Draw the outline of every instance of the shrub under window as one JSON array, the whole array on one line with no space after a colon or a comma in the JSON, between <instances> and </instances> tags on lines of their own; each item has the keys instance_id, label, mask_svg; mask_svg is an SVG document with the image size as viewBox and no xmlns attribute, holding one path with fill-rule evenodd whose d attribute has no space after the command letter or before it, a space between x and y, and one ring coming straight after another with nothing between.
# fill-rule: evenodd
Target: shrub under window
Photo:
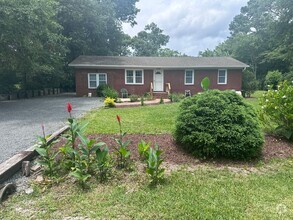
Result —
<instances>
[{"instance_id":1,"label":"shrub under window","mask_svg":"<svg viewBox=\"0 0 293 220\"><path fill-rule=\"evenodd\" d=\"M217 90L210 90L200 94L184 99L180 106L179 115L176 121L176 127L174 135L177 142L181 144L183 147L201 157L216 158L246 159L255 158L260 156L264 140L261 132L257 115L253 107L245 103L242 97L231 91L226 91L222 92Z\"/></svg>"}]
</instances>

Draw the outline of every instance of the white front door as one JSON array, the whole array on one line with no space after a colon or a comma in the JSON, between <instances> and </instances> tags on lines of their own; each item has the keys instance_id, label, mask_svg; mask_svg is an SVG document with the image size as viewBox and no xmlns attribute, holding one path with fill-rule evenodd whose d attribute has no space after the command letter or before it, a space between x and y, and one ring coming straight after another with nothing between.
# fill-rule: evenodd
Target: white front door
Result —
<instances>
[{"instance_id":1,"label":"white front door","mask_svg":"<svg viewBox=\"0 0 293 220\"><path fill-rule=\"evenodd\" d=\"M164 82L163 80L164 76L163 75L163 71L161 70L155 70L154 73L153 82L154 80L154 91L163 91L163 86Z\"/></svg>"}]
</instances>

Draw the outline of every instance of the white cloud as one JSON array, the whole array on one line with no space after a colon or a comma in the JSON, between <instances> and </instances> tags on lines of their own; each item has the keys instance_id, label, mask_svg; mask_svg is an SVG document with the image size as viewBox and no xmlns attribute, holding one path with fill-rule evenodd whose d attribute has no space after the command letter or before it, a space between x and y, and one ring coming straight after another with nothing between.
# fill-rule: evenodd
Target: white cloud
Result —
<instances>
[{"instance_id":1,"label":"white cloud","mask_svg":"<svg viewBox=\"0 0 293 220\"><path fill-rule=\"evenodd\" d=\"M170 36L170 40L167 46L172 49L177 50L188 55L197 56L200 50L204 50L208 48L212 49L221 42L224 41L229 34L229 24L232 20L234 16L240 13L240 8L246 5L248 0L141 0L137 3L137 7L142 10L138 14L136 20L138 24L132 28L128 25L124 23L123 27L124 31L132 36L144 29L144 26L152 22L156 23L160 28L164 30L164 33Z\"/></svg>"}]
</instances>

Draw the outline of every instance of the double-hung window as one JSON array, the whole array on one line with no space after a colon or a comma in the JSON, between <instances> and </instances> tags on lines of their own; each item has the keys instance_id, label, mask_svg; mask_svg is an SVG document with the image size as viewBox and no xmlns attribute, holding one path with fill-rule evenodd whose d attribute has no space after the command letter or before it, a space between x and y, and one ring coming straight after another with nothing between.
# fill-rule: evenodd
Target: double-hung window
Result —
<instances>
[{"instance_id":1,"label":"double-hung window","mask_svg":"<svg viewBox=\"0 0 293 220\"><path fill-rule=\"evenodd\" d=\"M88 76L88 88L93 89L97 88L100 85L107 84L107 74L105 73L89 73Z\"/></svg>"},{"instance_id":2,"label":"double-hung window","mask_svg":"<svg viewBox=\"0 0 293 220\"><path fill-rule=\"evenodd\" d=\"M140 85L144 84L144 74L143 70L126 70L125 73L125 84L136 84Z\"/></svg>"},{"instance_id":3,"label":"double-hung window","mask_svg":"<svg viewBox=\"0 0 293 220\"><path fill-rule=\"evenodd\" d=\"M227 84L227 69L219 69L218 72L218 84Z\"/></svg>"},{"instance_id":4,"label":"double-hung window","mask_svg":"<svg viewBox=\"0 0 293 220\"><path fill-rule=\"evenodd\" d=\"M193 85L194 83L194 71L192 70L185 70L185 79L184 81L185 85Z\"/></svg>"}]
</instances>

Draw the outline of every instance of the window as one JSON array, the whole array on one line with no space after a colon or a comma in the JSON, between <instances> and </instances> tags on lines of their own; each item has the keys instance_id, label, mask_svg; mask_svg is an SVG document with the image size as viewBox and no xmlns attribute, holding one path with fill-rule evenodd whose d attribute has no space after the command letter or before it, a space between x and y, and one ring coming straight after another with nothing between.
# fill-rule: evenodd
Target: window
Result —
<instances>
[{"instance_id":1,"label":"window","mask_svg":"<svg viewBox=\"0 0 293 220\"><path fill-rule=\"evenodd\" d=\"M125 73L125 84L142 84L140 85L144 84L144 74L143 70L126 70Z\"/></svg>"},{"instance_id":2,"label":"window","mask_svg":"<svg viewBox=\"0 0 293 220\"><path fill-rule=\"evenodd\" d=\"M107 84L107 74L105 73L89 73L88 76L88 88L96 88L100 85Z\"/></svg>"},{"instance_id":3,"label":"window","mask_svg":"<svg viewBox=\"0 0 293 220\"><path fill-rule=\"evenodd\" d=\"M225 69L219 69L218 72L218 84L227 84L227 70Z\"/></svg>"},{"instance_id":4,"label":"window","mask_svg":"<svg viewBox=\"0 0 293 220\"><path fill-rule=\"evenodd\" d=\"M193 85L194 83L194 71L192 70L185 70L185 85Z\"/></svg>"}]
</instances>

